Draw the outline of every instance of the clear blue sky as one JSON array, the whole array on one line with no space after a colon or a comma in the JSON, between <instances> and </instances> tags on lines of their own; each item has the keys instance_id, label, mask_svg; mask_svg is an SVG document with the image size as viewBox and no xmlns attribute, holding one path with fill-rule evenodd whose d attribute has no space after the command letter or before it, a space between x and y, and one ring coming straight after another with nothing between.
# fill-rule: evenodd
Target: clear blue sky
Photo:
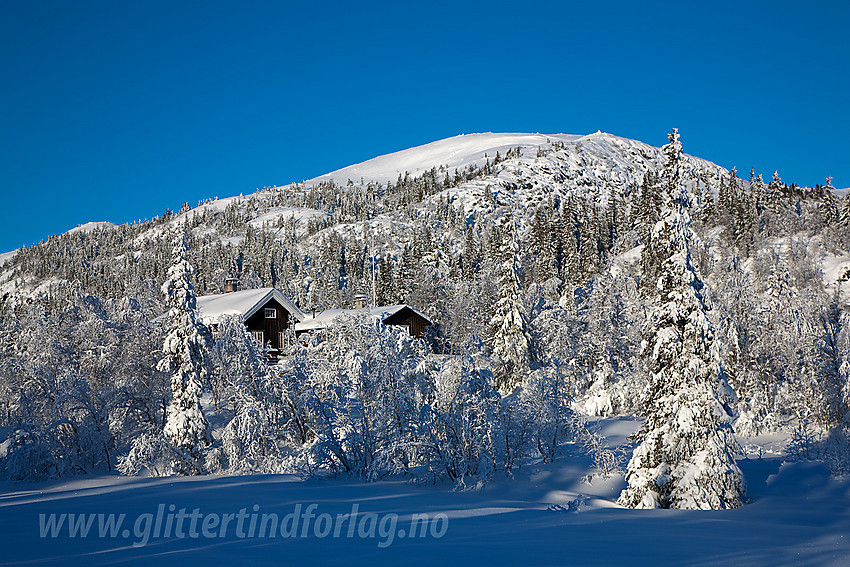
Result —
<instances>
[{"instance_id":1,"label":"clear blue sky","mask_svg":"<svg viewBox=\"0 0 850 567\"><path fill-rule=\"evenodd\" d=\"M461 133L489 131L588 133L601 130L661 146L673 125L680 128L685 151L748 174L751 167L768 177L776 168L784 180L812 186L831 174L837 187L850 186L850 9L845 2L573 2L544 0L535 2L275 2L41 1L0 2L0 252L27 245L91 220L122 222L148 217L212 196L228 196L312 177L378 155Z\"/></svg>"}]
</instances>

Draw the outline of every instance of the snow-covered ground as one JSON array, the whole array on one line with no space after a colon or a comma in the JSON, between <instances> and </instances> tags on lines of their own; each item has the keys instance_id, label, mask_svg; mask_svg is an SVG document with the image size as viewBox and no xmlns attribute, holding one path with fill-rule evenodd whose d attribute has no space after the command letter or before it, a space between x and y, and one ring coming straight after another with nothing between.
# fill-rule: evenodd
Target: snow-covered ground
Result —
<instances>
[{"instance_id":1,"label":"snow-covered ground","mask_svg":"<svg viewBox=\"0 0 850 567\"><path fill-rule=\"evenodd\" d=\"M511 478L501 478L480 490L452 491L449 486L414 486L401 480L368 483L347 479L302 481L294 476L135 478L108 476L33 484L3 483L0 487L0 537L2 564L43 564L94 565L169 563L214 565L291 564L320 565L441 565L658 565L846 565L850 552L850 482L832 480L823 466L816 463L786 463L776 454L739 461L748 481L750 502L743 508L726 511L629 510L617 507L615 500L624 483L622 476L585 481L591 467L586 457L565 455L551 464L526 465ZM57 537L40 537L40 514L104 514L127 514L115 537L100 537L96 515L88 537L68 537L67 524ZM602 419L601 430L613 445L623 444L636 425L632 419ZM259 537L261 514L277 514L281 522L289 515L285 531L291 537ZM418 521L417 538L409 535L413 514L428 514L428 519ZM182 538L175 537L180 509L187 509ZM215 521L224 521L224 514L234 514L223 537ZM356 527L350 536L347 517L357 505ZM190 516L197 507L196 537L191 537ZM237 532L250 535L252 514L257 514L253 537L238 538ZM236 517L243 507L246 515L240 532ZM156 516L162 518L156 538Z\"/></svg>"},{"instance_id":2,"label":"snow-covered ground","mask_svg":"<svg viewBox=\"0 0 850 567\"><path fill-rule=\"evenodd\" d=\"M850 255L841 255L825 254L822 261L822 269L825 283L828 288L832 288L840 282L841 288L843 293L850 293Z\"/></svg>"}]
</instances>

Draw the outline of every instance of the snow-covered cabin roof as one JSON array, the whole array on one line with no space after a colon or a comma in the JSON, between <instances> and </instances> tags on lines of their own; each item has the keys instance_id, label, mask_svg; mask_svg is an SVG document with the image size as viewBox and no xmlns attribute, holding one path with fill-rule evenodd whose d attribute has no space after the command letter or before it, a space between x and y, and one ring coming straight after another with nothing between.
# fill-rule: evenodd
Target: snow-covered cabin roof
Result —
<instances>
[{"instance_id":1,"label":"snow-covered cabin roof","mask_svg":"<svg viewBox=\"0 0 850 567\"><path fill-rule=\"evenodd\" d=\"M334 319L343 315L348 315L354 317L362 315L368 315L381 321L383 321L397 314L405 309L409 310L428 322L429 326L432 322L427 317L420 312L405 304L400 305L372 307L368 307L353 309L332 309L317 313L314 317L307 313L304 319L294 325L294 330L297 332L307 331L327 328Z\"/></svg>"},{"instance_id":2,"label":"snow-covered cabin roof","mask_svg":"<svg viewBox=\"0 0 850 567\"><path fill-rule=\"evenodd\" d=\"M306 318L306 314L275 288L259 288L197 297L197 308L200 318L207 324L219 322L223 317L237 315L243 321L247 320L270 300L274 299L279 303L297 320L301 321Z\"/></svg>"}]
</instances>

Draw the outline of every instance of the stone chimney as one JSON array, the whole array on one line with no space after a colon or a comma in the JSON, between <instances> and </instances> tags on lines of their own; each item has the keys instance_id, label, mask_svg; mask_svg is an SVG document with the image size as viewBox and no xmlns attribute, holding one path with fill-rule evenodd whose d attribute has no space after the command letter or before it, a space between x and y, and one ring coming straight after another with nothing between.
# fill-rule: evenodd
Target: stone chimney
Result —
<instances>
[{"instance_id":1,"label":"stone chimney","mask_svg":"<svg viewBox=\"0 0 850 567\"><path fill-rule=\"evenodd\" d=\"M367 307L367 300L368 296L365 294L356 294L354 300L355 298L355 308L360 309Z\"/></svg>"},{"instance_id":2,"label":"stone chimney","mask_svg":"<svg viewBox=\"0 0 850 567\"><path fill-rule=\"evenodd\" d=\"M225 286L225 292L230 293L238 291L238 287L239 281L237 278L227 278Z\"/></svg>"}]
</instances>

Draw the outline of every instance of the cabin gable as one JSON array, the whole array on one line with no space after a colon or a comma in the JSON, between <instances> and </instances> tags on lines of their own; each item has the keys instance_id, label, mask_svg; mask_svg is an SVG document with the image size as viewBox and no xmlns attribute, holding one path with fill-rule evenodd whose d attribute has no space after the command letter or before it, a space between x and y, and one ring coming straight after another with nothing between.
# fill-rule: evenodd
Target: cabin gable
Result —
<instances>
[{"instance_id":1,"label":"cabin gable","mask_svg":"<svg viewBox=\"0 0 850 567\"><path fill-rule=\"evenodd\" d=\"M389 325L406 326L410 335L419 338L423 336L425 327L433 324L410 307L406 306L397 312L386 317L383 321L384 324Z\"/></svg>"},{"instance_id":2,"label":"cabin gable","mask_svg":"<svg viewBox=\"0 0 850 567\"><path fill-rule=\"evenodd\" d=\"M434 324L422 314L414 309L406 305L396 305L394 306L383 306L367 308L345 309L333 309L322 312L312 317L308 317L294 324L296 334L313 331L320 331L329 327L336 318L344 315L357 316L369 316L381 321L384 325L402 326L406 327L410 335L419 338L423 336L425 327Z\"/></svg>"},{"instance_id":3,"label":"cabin gable","mask_svg":"<svg viewBox=\"0 0 850 567\"><path fill-rule=\"evenodd\" d=\"M291 325L290 313L276 298L272 297L254 309L254 313L245 319L244 323L253 336L264 345L270 345L274 349L280 349L284 340L282 335Z\"/></svg>"}]
</instances>

